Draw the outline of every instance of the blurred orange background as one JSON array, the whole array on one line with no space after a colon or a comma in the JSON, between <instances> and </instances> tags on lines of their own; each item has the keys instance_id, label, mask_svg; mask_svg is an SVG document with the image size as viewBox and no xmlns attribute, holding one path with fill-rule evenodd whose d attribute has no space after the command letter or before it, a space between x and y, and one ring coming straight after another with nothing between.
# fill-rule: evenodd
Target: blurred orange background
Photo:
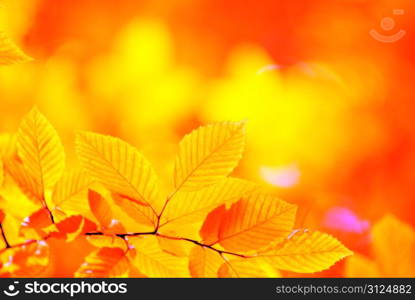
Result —
<instances>
[{"instance_id":1,"label":"blurred orange background","mask_svg":"<svg viewBox=\"0 0 415 300\"><path fill-rule=\"evenodd\" d=\"M355 252L371 256L370 227L385 215L392 214L403 222L415 226L415 106L413 95L415 72L414 1L408 0L324 0L270 1L169 0L165 1L109 0L2 0L0 10L1 26L25 52L34 58L34 62L0 68L0 132L15 132L22 116L35 104L59 131L71 164L77 164L73 151L74 131L82 129L118 136L134 145L146 155L161 175L170 172L177 145L182 136L200 125L219 120L248 120L247 148L241 165L235 172L237 176L270 185L283 199L300 205L298 225L320 229L334 234ZM373 29L388 37L404 29L407 35L395 42L386 43L373 38L368 32ZM343 268L340 264L320 276L342 276ZM386 30L381 21L386 16L396 21L392 29ZM395 9L401 9L404 14L394 14Z\"/></svg>"}]
</instances>

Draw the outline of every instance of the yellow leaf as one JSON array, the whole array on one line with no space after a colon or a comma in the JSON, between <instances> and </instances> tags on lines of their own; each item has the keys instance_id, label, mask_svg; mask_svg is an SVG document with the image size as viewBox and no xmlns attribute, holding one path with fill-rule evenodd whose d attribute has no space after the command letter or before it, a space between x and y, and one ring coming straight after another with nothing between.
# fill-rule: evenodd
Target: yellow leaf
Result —
<instances>
[{"instance_id":1,"label":"yellow leaf","mask_svg":"<svg viewBox=\"0 0 415 300\"><path fill-rule=\"evenodd\" d=\"M39 205L28 198L24 193L15 183L10 181L10 177L6 177L5 183L2 189L0 189L0 209L3 209L6 213L6 215L14 216L21 221L26 217L30 215L39 209Z\"/></svg>"},{"instance_id":2,"label":"yellow leaf","mask_svg":"<svg viewBox=\"0 0 415 300\"><path fill-rule=\"evenodd\" d=\"M275 249L270 250L259 255L268 259L272 266L278 269L292 271L302 273L309 273L318 272L327 269L339 260L352 254L343 244L333 237L327 234L319 232L300 231L296 233Z\"/></svg>"},{"instance_id":3,"label":"yellow leaf","mask_svg":"<svg viewBox=\"0 0 415 300\"><path fill-rule=\"evenodd\" d=\"M221 257L218 252L212 250L208 248L195 245L192 249L189 258L189 268L191 276L197 278L213 278L217 277L219 268L222 264L224 262L224 258Z\"/></svg>"},{"instance_id":4,"label":"yellow leaf","mask_svg":"<svg viewBox=\"0 0 415 300\"><path fill-rule=\"evenodd\" d=\"M174 185L176 190L194 190L202 188L218 182L231 173L238 163L242 155L245 141L245 122L223 122L201 127L185 136L179 144L179 153L175 161L174 176Z\"/></svg>"},{"instance_id":5,"label":"yellow leaf","mask_svg":"<svg viewBox=\"0 0 415 300\"><path fill-rule=\"evenodd\" d=\"M9 158L5 163L5 168L15 183L20 189L28 198L36 203L39 201L43 201L43 197L44 193L40 185L36 183L36 182L29 174L27 170L20 161L15 158Z\"/></svg>"},{"instance_id":6,"label":"yellow leaf","mask_svg":"<svg viewBox=\"0 0 415 300\"><path fill-rule=\"evenodd\" d=\"M119 206L120 209L132 219L139 224L145 225L154 228L157 222L157 217L152 208L148 206L144 206L140 204L122 196L117 194L113 194L112 196L115 204Z\"/></svg>"},{"instance_id":7,"label":"yellow leaf","mask_svg":"<svg viewBox=\"0 0 415 300\"><path fill-rule=\"evenodd\" d=\"M6 160L10 158L15 156L17 151L16 148L16 139L15 135L9 134L0 134L0 158L2 158Z\"/></svg>"},{"instance_id":8,"label":"yellow leaf","mask_svg":"<svg viewBox=\"0 0 415 300\"><path fill-rule=\"evenodd\" d=\"M145 204L151 207L152 214L156 214L157 209L161 209L161 202L159 201L158 184L158 180L155 172L144 156L133 147L120 139L94 133L86 132L80 132L77 136L77 150L78 156L83 167L91 176L111 191L118 194L125 196L131 201L136 201L140 204Z\"/></svg>"},{"instance_id":9,"label":"yellow leaf","mask_svg":"<svg viewBox=\"0 0 415 300\"><path fill-rule=\"evenodd\" d=\"M197 191L183 192L178 192L171 200L168 204L163 214L161 225L162 226L168 223L179 224L186 224L194 222L202 221L210 211L221 204L234 202L238 200L244 195L251 191L255 188L255 184L251 183L247 181L234 178L226 178L218 183Z\"/></svg>"},{"instance_id":10,"label":"yellow leaf","mask_svg":"<svg viewBox=\"0 0 415 300\"><path fill-rule=\"evenodd\" d=\"M69 171L65 171L63 175L60 180L56 184L52 194L52 201L56 209L63 211L67 215L81 214L86 213L89 209L87 199L87 194L88 188L93 182L91 178L83 171L78 171L73 170Z\"/></svg>"},{"instance_id":11,"label":"yellow leaf","mask_svg":"<svg viewBox=\"0 0 415 300\"><path fill-rule=\"evenodd\" d=\"M375 224L372 230L373 249L381 274L388 277L393 276L405 277L414 275L415 263L415 231L411 226L400 221L393 216L387 216Z\"/></svg>"},{"instance_id":12,"label":"yellow leaf","mask_svg":"<svg viewBox=\"0 0 415 300\"><path fill-rule=\"evenodd\" d=\"M200 236L199 231L202 225L202 221L200 222L185 224L176 224L172 223L172 226L165 226L161 227L158 231L161 235L165 235L170 237L181 238L185 237L189 239L196 240L200 240Z\"/></svg>"},{"instance_id":13,"label":"yellow leaf","mask_svg":"<svg viewBox=\"0 0 415 300\"><path fill-rule=\"evenodd\" d=\"M355 253L352 257L347 258L345 266L345 277L357 278L370 278L379 277L381 275L375 262L363 256Z\"/></svg>"},{"instance_id":14,"label":"yellow leaf","mask_svg":"<svg viewBox=\"0 0 415 300\"><path fill-rule=\"evenodd\" d=\"M38 186L41 193L40 198L44 200L44 194L46 190L52 188L61 176L65 167L65 156L63 147L59 138L55 130L42 114L41 115L35 107L23 119L18 130L17 137L17 146L18 154L28 174L35 182Z\"/></svg>"},{"instance_id":15,"label":"yellow leaf","mask_svg":"<svg viewBox=\"0 0 415 300\"><path fill-rule=\"evenodd\" d=\"M119 248L124 250L125 252L127 249L127 245L125 240L120 237L113 235L88 235L86 240L94 246L100 248L106 248L104 247L111 248Z\"/></svg>"},{"instance_id":16,"label":"yellow leaf","mask_svg":"<svg viewBox=\"0 0 415 300\"><path fill-rule=\"evenodd\" d=\"M282 275L276 270L268 263L264 259L258 258L245 258L241 259L235 259L224 262L220 267L218 271L218 277L225 278L269 278L267 277L278 278Z\"/></svg>"},{"instance_id":17,"label":"yellow leaf","mask_svg":"<svg viewBox=\"0 0 415 300\"><path fill-rule=\"evenodd\" d=\"M165 238L158 236L157 237L160 248L164 251L175 256L182 257L188 257L190 253L191 248L193 244L190 243L186 241L181 240L177 240L169 238Z\"/></svg>"},{"instance_id":18,"label":"yellow leaf","mask_svg":"<svg viewBox=\"0 0 415 300\"><path fill-rule=\"evenodd\" d=\"M157 238L154 236L147 236L145 237L140 237L130 238L129 242L133 245L137 252L134 264L141 273L149 277L163 278L166 277L170 278L179 277L189 277L189 272L187 267L188 259L179 257L167 253L160 248Z\"/></svg>"},{"instance_id":19,"label":"yellow leaf","mask_svg":"<svg viewBox=\"0 0 415 300\"><path fill-rule=\"evenodd\" d=\"M33 60L29 57L22 51L8 38L4 32L0 32L0 65L7 65L24 62L30 61Z\"/></svg>"},{"instance_id":20,"label":"yellow leaf","mask_svg":"<svg viewBox=\"0 0 415 300\"><path fill-rule=\"evenodd\" d=\"M218 239L215 243L219 242L226 250L233 251L244 251L257 250L266 246L273 242L281 241L288 236L294 226L296 210L296 206L283 201L271 195L258 192L254 192L235 203L221 217L218 235Z\"/></svg>"},{"instance_id":21,"label":"yellow leaf","mask_svg":"<svg viewBox=\"0 0 415 300\"><path fill-rule=\"evenodd\" d=\"M20 233L22 219L14 216L9 212L8 213L4 219L1 223L3 230L8 241L10 245L16 245L25 242L26 240Z\"/></svg>"},{"instance_id":22,"label":"yellow leaf","mask_svg":"<svg viewBox=\"0 0 415 300\"><path fill-rule=\"evenodd\" d=\"M129 266L129 258L126 253L126 252L119 248L103 248L95 251L90 254L86 257L85 261L79 268L76 272L74 276L78 278L84 278L88 277L97 278L120 277L127 277L130 267Z\"/></svg>"}]
</instances>

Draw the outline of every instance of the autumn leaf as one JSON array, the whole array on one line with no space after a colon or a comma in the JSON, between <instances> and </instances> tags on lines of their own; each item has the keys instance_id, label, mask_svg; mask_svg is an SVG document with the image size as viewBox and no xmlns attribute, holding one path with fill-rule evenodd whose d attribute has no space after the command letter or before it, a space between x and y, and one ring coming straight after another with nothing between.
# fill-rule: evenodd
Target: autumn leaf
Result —
<instances>
[{"instance_id":1,"label":"autumn leaf","mask_svg":"<svg viewBox=\"0 0 415 300\"><path fill-rule=\"evenodd\" d=\"M265 278L269 277L276 278L281 277L280 273L262 258L251 258L247 259L233 259L222 263L217 273L218 277L225 278Z\"/></svg>"},{"instance_id":2,"label":"autumn leaf","mask_svg":"<svg viewBox=\"0 0 415 300\"><path fill-rule=\"evenodd\" d=\"M227 212L225 204L210 212L205 220L199 232L204 244L211 245L216 244L219 239L219 233L221 226L222 221L225 217Z\"/></svg>"},{"instance_id":3,"label":"autumn leaf","mask_svg":"<svg viewBox=\"0 0 415 300\"><path fill-rule=\"evenodd\" d=\"M33 59L28 56L13 43L7 36L4 32L0 32L0 65L7 65L31 61Z\"/></svg>"},{"instance_id":4,"label":"autumn leaf","mask_svg":"<svg viewBox=\"0 0 415 300\"><path fill-rule=\"evenodd\" d=\"M155 172L148 161L133 147L125 142L113 137L87 132L78 132L76 144L78 156L83 167L93 178L115 193L129 197L128 199L133 202L137 201L139 205L145 204L151 208L150 215L146 216L152 220L156 214L156 209L160 207L158 192L158 180Z\"/></svg>"},{"instance_id":5,"label":"autumn leaf","mask_svg":"<svg viewBox=\"0 0 415 300\"><path fill-rule=\"evenodd\" d=\"M128 246L127 247L127 242L122 238L114 235L110 235L110 234L106 235L102 234L104 235L87 235L87 239L89 243L90 243L94 246L100 248L119 248L124 250L125 251L127 250Z\"/></svg>"},{"instance_id":6,"label":"autumn leaf","mask_svg":"<svg viewBox=\"0 0 415 300\"><path fill-rule=\"evenodd\" d=\"M118 138L87 132L79 132L76 139L76 150L83 171L64 170L64 152L57 133L44 117L35 108L22 121L14 142L13 135L0 137L1 155L8 184L0 189L0 212L4 212L3 239L6 249L1 250L19 258L23 249L42 240L57 241L64 246L73 243L84 243L84 247L96 249L85 256L85 251L80 258L84 260L75 273L74 277L190 277L280 277L278 269L302 272L315 272L329 267L351 252L333 237L322 233L299 232L292 234L297 206L281 200L255 184L244 180L228 177L242 156L246 128L244 122L223 122L199 128L188 135L181 142L175 163L173 192L161 198L158 179L151 165L137 149ZM16 198L20 204L31 203L21 214L9 206ZM20 266L3 265L2 273L14 277ZM6 234L14 241L11 245L6 242ZM43 257L42 266L47 265L47 259ZM32 203L27 199L41 200ZM24 266L25 262L22 258L19 263Z\"/></svg>"},{"instance_id":7,"label":"autumn leaf","mask_svg":"<svg viewBox=\"0 0 415 300\"><path fill-rule=\"evenodd\" d=\"M161 236L157 236L158 241L159 243L159 247L165 252L175 256L182 257L189 257L193 244L190 243L186 241L178 239L165 238ZM174 234L171 235L174 236Z\"/></svg>"},{"instance_id":8,"label":"autumn leaf","mask_svg":"<svg viewBox=\"0 0 415 300\"><path fill-rule=\"evenodd\" d=\"M204 220L209 211L222 204L229 204L239 200L242 196L255 189L256 186L250 182L234 178L226 178L215 184L197 191L183 192L179 192L171 199L164 212L160 227L170 223L174 226L176 224L186 224Z\"/></svg>"},{"instance_id":9,"label":"autumn leaf","mask_svg":"<svg viewBox=\"0 0 415 300\"><path fill-rule=\"evenodd\" d=\"M111 194L115 204L119 206L126 214L136 222L147 227L154 228L157 222L157 216L152 208L148 206L142 205L130 199L120 195L116 194Z\"/></svg>"},{"instance_id":10,"label":"autumn leaf","mask_svg":"<svg viewBox=\"0 0 415 300\"><path fill-rule=\"evenodd\" d=\"M241 158L244 147L245 129L245 122L222 122L202 127L192 132L183 138L179 145L179 153L175 161L174 176L174 185L176 190L194 190L208 186L218 182L231 173Z\"/></svg>"},{"instance_id":11,"label":"autumn leaf","mask_svg":"<svg viewBox=\"0 0 415 300\"><path fill-rule=\"evenodd\" d=\"M38 196L40 200L44 201L44 194L46 190L52 188L62 175L65 167L65 156L63 147L56 131L43 115L35 108L24 117L17 132L17 146L18 154L27 172L39 188L37 192L40 193Z\"/></svg>"},{"instance_id":12,"label":"autumn leaf","mask_svg":"<svg viewBox=\"0 0 415 300\"><path fill-rule=\"evenodd\" d=\"M178 257L167 253L160 249L157 238L153 236L145 236L147 237L135 238L130 238L129 241L135 248L137 252L136 258L134 260L134 264L140 272L149 277L163 278L164 277L189 277L189 272L187 266L187 259Z\"/></svg>"},{"instance_id":13,"label":"autumn leaf","mask_svg":"<svg viewBox=\"0 0 415 300\"><path fill-rule=\"evenodd\" d=\"M130 267L130 258L128 254L126 254L130 252L126 252L119 248L107 248L107 247L96 250L86 257L85 261L75 273L74 277L81 278L90 277L94 278L127 277Z\"/></svg>"},{"instance_id":14,"label":"autumn leaf","mask_svg":"<svg viewBox=\"0 0 415 300\"><path fill-rule=\"evenodd\" d=\"M65 212L66 215L78 214L82 214L86 213L89 209L87 197L88 187L92 184L92 180L85 172L76 170L72 170L68 171L65 171L63 175L56 184L53 190L52 196L52 200L54 207L53 209L58 209Z\"/></svg>"},{"instance_id":15,"label":"autumn leaf","mask_svg":"<svg viewBox=\"0 0 415 300\"><path fill-rule=\"evenodd\" d=\"M30 216L25 218L21 226L20 232L22 236L23 236L27 239L42 239L47 233L47 228L53 225L48 210L45 208L41 208Z\"/></svg>"},{"instance_id":16,"label":"autumn leaf","mask_svg":"<svg viewBox=\"0 0 415 300\"><path fill-rule=\"evenodd\" d=\"M98 193L92 190L89 190L88 195L88 197L89 205L93 214L98 221L98 222L102 227L106 228L110 227L113 219L112 220L112 215L111 208L104 198Z\"/></svg>"},{"instance_id":17,"label":"autumn leaf","mask_svg":"<svg viewBox=\"0 0 415 300\"><path fill-rule=\"evenodd\" d=\"M93 215L98 222L102 231L106 233L112 233L116 234L125 232L124 228L120 222L114 218L114 216L112 212L112 208L106 199L100 194L92 190L89 190L88 195L88 199L90 208Z\"/></svg>"},{"instance_id":18,"label":"autumn leaf","mask_svg":"<svg viewBox=\"0 0 415 300\"><path fill-rule=\"evenodd\" d=\"M219 253L208 248L199 246L200 245L195 245L192 249L189 258L189 268L191 276L197 278L214 278L218 276L218 271L220 267L225 261L223 257L221 257Z\"/></svg>"},{"instance_id":19,"label":"autumn leaf","mask_svg":"<svg viewBox=\"0 0 415 300\"><path fill-rule=\"evenodd\" d=\"M271 195L264 194L260 192L256 192L244 197L239 201L232 205L230 209L223 212L219 218L214 217L220 225L213 224L212 229L214 233L217 229L217 240L211 244L220 243L221 246L230 251L244 251L257 250L268 245L272 242L277 242L282 240L288 236L294 225L295 220L296 206L285 202ZM205 224L211 221L207 219L201 233L206 236L204 232L208 232L209 228ZM210 236L209 241L214 240Z\"/></svg>"},{"instance_id":20,"label":"autumn leaf","mask_svg":"<svg viewBox=\"0 0 415 300\"><path fill-rule=\"evenodd\" d=\"M87 219L80 215L72 215L53 225L57 230L58 234L57 236L63 235L67 242L71 242L80 236L88 232L92 232L97 230L96 224ZM53 229L51 233L54 233Z\"/></svg>"},{"instance_id":21,"label":"autumn leaf","mask_svg":"<svg viewBox=\"0 0 415 300\"><path fill-rule=\"evenodd\" d=\"M5 168L10 175L13 179L21 191L31 200L36 203L39 203L39 201L43 201L43 191L41 187L30 175L27 171L23 164L16 158L11 158L6 161Z\"/></svg>"},{"instance_id":22,"label":"autumn leaf","mask_svg":"<svg viewBox=\"0 0 415 300\"><path fill-rule=\"evenodd\" d=\"M1 251L0 252L0 277L27 277L29 273L31 277L40 276L47 266L49 262L50 252L50 247L45 241L42 240L38 241L33 241L11 248L7 248Z\"/></svg>"},{"instance_id":23,"label":"autumn leaf","mask_svg":"<svg viewBox=\"0 0 415 300\"><path fill-rule=\"evenodd\" d=\"M11 216L18 219L21 222L25 218L29 216L39 209L39 201L36 202L29 198L19 186L11 177L6 174L5 181L3 186L0 190L0 208L4 210L4 211L7 216ZM18 203L18 205L15 204Z\"/></svg>"},{"instance_id":24,"label":"autumn leaf","mask_svg":"<svg viewBox=\"0 0 415 300\"><path fill-rule=\"evenodd\" d=\"M302 273L309 273L318 272L326 269L333 265L336 262L352 254L353 253L349 250L336 239L326 233L305 231L298 231L276 248L260 254L261 257L265 257L276 269L287 270Z\"/></svg>"}]
</instances>

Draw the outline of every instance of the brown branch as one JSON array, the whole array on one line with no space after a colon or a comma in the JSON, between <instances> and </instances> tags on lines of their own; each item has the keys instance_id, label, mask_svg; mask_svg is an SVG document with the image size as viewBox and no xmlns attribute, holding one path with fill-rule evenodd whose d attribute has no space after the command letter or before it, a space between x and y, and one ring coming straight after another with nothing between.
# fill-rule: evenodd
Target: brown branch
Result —
<instances>
[{"instance_id":1,"label":"brown branch","mask_svg":"<svg viewBox=\"0 0 415 300\"><path fill-rule=\"evenodd\" d=\"M158 232L155 231L151 231L153 232L140 232L134 233L116 234L111 234L109 235L117 236L124 239L126 237L136 236L145 235L154 235ZM88 232L84 234L87 236L107 235L103 232Z\"/></svg>"},{"instance_id":2,"label":"brown branch","mask_svg":"<svg viewBox=\"0 0 415 300\"><path fill-rule=\"evenodd\" d=\"M55 223L54 217L52 212L47 205L46 200L43 198L41 202L44 209L46 209L48 213L51 220L52 224L56 224Z\"/></svg>"},{"instance_id":3,"label":"brown branch","mask_svg":"<svg viewBox=\"0 0 415 300\"><path fill-rule=\"evenodd\" d=\"M5 235L5 234L2 223L0 223L0 228L1 234L3 238L4 242L6 246L6 249L11 247Z\"/></svg>"},{"instance_id":4,"label":"brown branch","mask_svg":"<svg viewBox=\"0 0 415 300\"><path fill-rule=\"evenodd\" d=\"M141 232L133 233L117 234L113 234L111 235L117 236L124 239L127 237L139 236L144 235L153 235L172 240L186 241L202 247L207 248L214 251L218 253L222 256L222 254L232 255L235 256L243 258L249 258L250 256L245 255L237 253L226 251L219 249L213 247L213 246L205 244L202 243L192 239L179 237L174 237L161 234L156 231L151 231L153 232ZM84 234L87 236L94 236L105 235L105 233L103 232L89 232Z\"/></svg>"},{"instance_id":5,"label":"brown branch","mask_svg":"<svg viewBox=\"0 0 415 300\"><path fill-rule=\"evenodd\" d=\"M175 240L184 241L192 243L201 247L207 248L218 253L223 259L223 254L228 255L236 256L242 258L250 258L250 256L218 249L210 245L204 244L198 241L192 239L180 237L174 237L165 235L158 233L157 227L154 231L148 232L125 233L107 234L110 236L116 236L121 238L125 240L126 237L130 237L146 235L152 235L157 236L168 239ZM2 227L0 222L0 227L4 240L6 244L6 248L0 250L0 253L10 248L14 248L23 246L34 242L38 242L39 240L30 240L23 243L18 244L14 245L10 245L7 241ZM102 236L107 235L103 232L97 231L95 232L89 232L83 234L86 236ZM50 234L41 239L42 240L46 240L53 235Z\"/></svg>"},{"instance_id":6,"label":"brown branch","mask_svg":"<svg viewBox=\"0 0 415 300\"><path fill-rule=\"evenodd\" d=\"M243 258L248 258L251 256L248 256L241 254L236 253L222 250L215 248L212 246L204 244L195 240L190 239L186 238L174 237L164 235L157 233L156 234L156 235L167 239L178 240L190 242L199 246L210 249L220 254L220 255L225 254L236 256Z\"/></svg>"}]
</instances>

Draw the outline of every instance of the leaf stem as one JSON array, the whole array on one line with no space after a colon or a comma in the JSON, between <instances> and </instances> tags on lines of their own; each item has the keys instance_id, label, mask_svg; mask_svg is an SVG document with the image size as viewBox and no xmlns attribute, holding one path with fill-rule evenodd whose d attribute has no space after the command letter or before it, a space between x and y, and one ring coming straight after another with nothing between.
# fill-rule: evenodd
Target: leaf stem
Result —
<instances>
[{"instance_id":1,"label":"leaf stem","mask_svg":"<svg viewBox=\"0 0 415 300\"><path fill-rule=\"evenodd\" d=\"M156 235L167 239L180 240L190 242L199 246L210 249L220 254L220 255L225 254L236 256L243 258L249 258L249 256L232 252L222 250L215 248L212 246L204 244L195 240L190 239L186 238L174 237L164 235L157 233Z\"/></svg>"},{"instance_id":2,"label":"leaf stem","mask_svg":"<svg viewBox=\"0 0 415 300\"><path fill-rule=\"evenodd\" d=\"M0 228L1 234L3 238L4 242L6 246L6 250L7 248L11 248L11 247L6 237L3 227L2 223L0 223Z\"/></svg>"},{"instance_id":3,"label":"leaf stem","mask_svg":"<svg viewBox=\"0 0 415 300\"><path fill-rule=\"evenodd\" d=\"M43 208L47 210L48 213L52 223L55 224L54 217L51 210L49 208L47 204L44 196L43 196L41 201Z\"/></svg>"}]
</instances>

